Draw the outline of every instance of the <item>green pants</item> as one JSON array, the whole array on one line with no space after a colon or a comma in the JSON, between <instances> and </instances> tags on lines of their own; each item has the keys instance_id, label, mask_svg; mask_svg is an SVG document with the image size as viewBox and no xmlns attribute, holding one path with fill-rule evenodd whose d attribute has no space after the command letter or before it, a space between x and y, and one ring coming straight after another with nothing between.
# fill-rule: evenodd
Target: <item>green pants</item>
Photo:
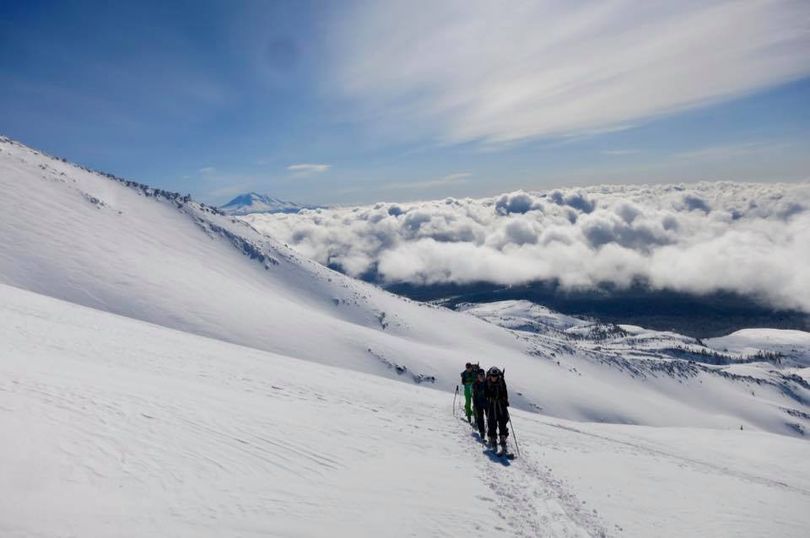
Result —
<instances>
[{"instance_id":1,"label":"green pants","mask_svg":"<svg viewBox=\"0 0 810 538\"><path fill-rule=\"evenodd\" d=\"M472 384L464 384L465 408L465 412L468 419L472 416L472 410L471 406L472 400Z\"/></svg>"}]
</instances>

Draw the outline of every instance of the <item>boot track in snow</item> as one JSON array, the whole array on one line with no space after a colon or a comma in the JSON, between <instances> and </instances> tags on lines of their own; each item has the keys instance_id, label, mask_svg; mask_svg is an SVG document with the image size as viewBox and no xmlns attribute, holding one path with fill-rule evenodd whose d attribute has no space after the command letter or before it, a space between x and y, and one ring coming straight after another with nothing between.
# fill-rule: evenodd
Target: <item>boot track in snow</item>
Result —
<instances>
[{"instance_id":1,"label":"boot track in snow","mask_svg":"<svg viewBox=\"0 0 810 538\"><path fill-rule=\"evenodd\" d=\"M549 536L606 537L607 533L604 526L594 514L582 510L582 502L564 486L563 482L553 476L548 468L542 468L525 456L519 459L511 459L497 454L495 450L487 447L481 451L487 457L478 464L481 479L493 493L494 498L486 499L494 504L493 509L504 523L494 528L501 532L508 532L510 536L533 537ZM470 432L459 425L458 430L462 437L476 440L475 444L470 444L470 450L482 447L477 431Z\"/></svg>"}]
</instances>

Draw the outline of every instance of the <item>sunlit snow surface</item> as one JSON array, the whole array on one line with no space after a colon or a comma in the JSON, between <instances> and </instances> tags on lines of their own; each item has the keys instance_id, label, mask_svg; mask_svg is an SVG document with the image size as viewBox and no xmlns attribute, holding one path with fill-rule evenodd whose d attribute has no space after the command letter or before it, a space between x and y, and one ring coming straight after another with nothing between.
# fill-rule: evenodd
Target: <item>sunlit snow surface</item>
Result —
<instances>
[{"instance_id":1,"label":"sunlit snow surface","mask_svg":"<svg viewBox=\"0 0 810 538\"><path fill-rule=\"evenodd\" d=\"M762 432L586 424L512 410L522 457L508 464L488 458L467 425L453 417L451 394L229 344L66 303L7 286L0 286L0 427L5 434L0 447L0 536L503 536L804 536L810 522L810 473L807 441Z\"/></svg>"},{"instance_id":2,"label":"sunlit snow surface","mask_svg":"<svg viewBox=\"0 0 810 538\"><path fill-rule=\"evenodd\" d=\"M809 476L806 439L810 393L800 347L796 357L757 355L763 341L699 342L680 335L592 323L521 303L495 304L461 313L408 301L326 269L236 220L188 199L88 171L0 139L0 375L0 536L383 536L770 535L806 535ZM452 416L452 396L462 365L468 360L506 368L521 456L508 466L485 455L467 426Z\"/></svg>"}]
</instances>

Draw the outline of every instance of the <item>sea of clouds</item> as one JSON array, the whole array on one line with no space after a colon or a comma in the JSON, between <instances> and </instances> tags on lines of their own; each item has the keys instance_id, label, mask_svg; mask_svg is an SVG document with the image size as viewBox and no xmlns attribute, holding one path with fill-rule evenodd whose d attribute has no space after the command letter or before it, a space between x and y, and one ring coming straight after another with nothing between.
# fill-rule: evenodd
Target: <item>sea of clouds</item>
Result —
<instances>
[{"instance_id":1,"label":"sea of clouds","mask_svg":"<svg viewBox=\"0 0 810 538\"><path fill-rule=\"evenodd\" d=\"M306 210L298 214L252 215L245 217L254 227L287 243L301 253L353 276L372 276L384 283L404 282L418 284L491 282L499 284L516 284L555 279L565 288L587 289L604 282L626 287L642 279L652 288L697 293L731 291L755 297L774 306L810 311L810 183L784 184L714 183L674 185L602 186L534 192L519 191L481 199L454 199L409 203L379 203L369 206Z\"/></svg>"}]
</instances>

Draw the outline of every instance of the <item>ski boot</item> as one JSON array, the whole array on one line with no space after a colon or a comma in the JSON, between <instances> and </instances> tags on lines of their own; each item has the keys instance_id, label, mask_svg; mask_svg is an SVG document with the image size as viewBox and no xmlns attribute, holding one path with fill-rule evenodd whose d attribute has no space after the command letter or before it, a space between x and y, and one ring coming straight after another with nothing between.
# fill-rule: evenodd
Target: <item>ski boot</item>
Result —
<instances>
[{"instance_id":1,"label":"ski boot","mask_svg":"<svg viewBox=\"0 0 810 538\"><path fill-rule=\"evenodd\" d=\"M502 435L501 435L499 439L498 454L502 455L507 453L507 448L506 437Z\"/></svg>"},{"instance_id":2,"label":"ski boot","mask_svg":"<svg viewBox=\"0 0 810 538\"><path fill-rule=\"evenodd\" d=\"M500 436L500 440L499 447L497 453L498 455L511 459L515 456L509 452L507 444L507 436Z\"/></svg>"}]
</instances>

